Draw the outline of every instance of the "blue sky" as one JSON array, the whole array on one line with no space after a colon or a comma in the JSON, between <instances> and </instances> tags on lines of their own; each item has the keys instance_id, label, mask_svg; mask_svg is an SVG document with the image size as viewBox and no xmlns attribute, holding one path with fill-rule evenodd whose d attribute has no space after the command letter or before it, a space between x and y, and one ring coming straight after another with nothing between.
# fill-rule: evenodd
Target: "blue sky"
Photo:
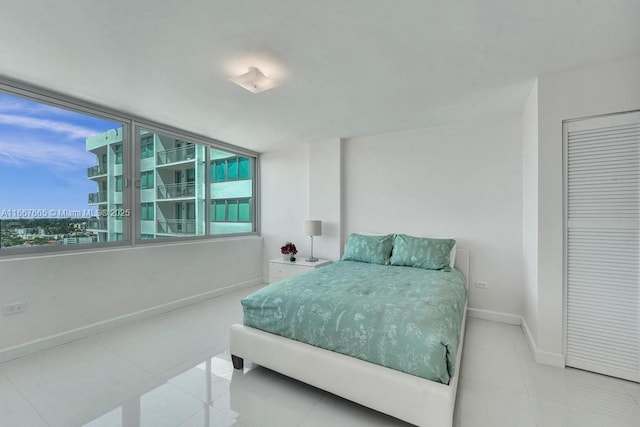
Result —
<instances>
[{"instance_id":1,"label":"blue sky","mask_svg":"<svg viewBox=\"0 0 640 427\"><path fill-rule=\"evenodd\" d=\"M82 210L91 208L87 203L88 194L97 191L97 185L87 178L87 168L96 164L96 157L85 150L85 139L89 136L112 129L122 127L120 123L104 120L21 98L0 93L0 184L0 219L8 219L2 215L3 210L37 209L52 210Z\"/></svg>"}]
</instances>

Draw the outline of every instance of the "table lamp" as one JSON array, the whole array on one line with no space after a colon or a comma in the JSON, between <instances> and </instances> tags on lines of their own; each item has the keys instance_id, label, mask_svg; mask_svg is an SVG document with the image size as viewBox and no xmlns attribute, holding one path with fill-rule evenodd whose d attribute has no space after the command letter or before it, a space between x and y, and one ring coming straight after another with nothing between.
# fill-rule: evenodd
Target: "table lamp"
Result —
<instances>
[{"instance_id":1,"label":"table lamp","mask_svg":"<svg viewBox=\"0 0 640 427\"><path fill-rule=\"evenodd\" d=\"M322 220L306 220L304 223L304 234L311 237L311 254L310 258L306 259L307 262L315 262L320 259L313 257L313 237L322 235Z\"/></svg>"}]
</instances>

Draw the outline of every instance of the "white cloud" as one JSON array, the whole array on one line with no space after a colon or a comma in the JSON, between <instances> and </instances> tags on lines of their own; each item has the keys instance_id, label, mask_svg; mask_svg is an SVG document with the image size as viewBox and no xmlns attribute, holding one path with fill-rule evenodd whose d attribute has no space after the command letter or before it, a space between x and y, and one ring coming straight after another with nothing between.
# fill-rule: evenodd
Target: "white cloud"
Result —
<instances>
[{"instance_id":1,"label":"white cloud","mask_svg":"<svg viewBox=\"0 0 640 427\"><path fill-rule=\"evenodd\" d=\"M32 116L36 115L55 116L77 117L78 113L73 112L68 110L39 102L26 100L8 95L4 95L0 94L0 113L12 113L22 115L27 115Z\"/></svg>"},{"instance_id":2,"label":"white cloud","mask_svg":"<svg viewBox=\"0 0 640 427\"><path fill-rule=\"evenodd\" d=\"M40 129L64 134L71 138L84 138L101 132L86 127L78 126L69 123L53 120L7 114L0 113L0 124L4 124L22 127L32 129Z\"/></svg>"},{"instance_id":3,"label":"white cloud","mask_svg":"<svg viewBox=\"0 0 640 427\"><path fill-rule=\"evenodd\" d=\"M56 144L49 141L29 140L0 140L0 163L24 167L31 166L35 163L40 165L44 165L50 168L61 170L77 169L79 167L87 167L93 165L96 161L94 155L85 151L84 146L79 144L76 146L64 144Z\"/></svg>"}]
</instances>

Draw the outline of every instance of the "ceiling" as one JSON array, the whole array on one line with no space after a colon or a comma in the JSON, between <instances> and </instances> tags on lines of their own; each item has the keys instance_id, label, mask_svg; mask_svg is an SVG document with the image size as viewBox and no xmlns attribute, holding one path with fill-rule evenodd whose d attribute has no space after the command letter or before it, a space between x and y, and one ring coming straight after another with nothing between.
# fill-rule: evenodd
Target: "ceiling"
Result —
<instances>
[{"instance_id":1,"label":"ceiling","mask_svg":"<svg viewBox=\"0 0 640 427\"><path fill-rule=\"evenodd\" d=\"M459 1L407 0L173 0L2 0L0 19L0 75L22 81L258 151L266 151L296 143L374 134L521 111L535 76L640 55L640 0L463 0ZM243 73L253 65L282 83L280 87L254 95L228 81L229 77Z\"/></svg>"}]
</instances>

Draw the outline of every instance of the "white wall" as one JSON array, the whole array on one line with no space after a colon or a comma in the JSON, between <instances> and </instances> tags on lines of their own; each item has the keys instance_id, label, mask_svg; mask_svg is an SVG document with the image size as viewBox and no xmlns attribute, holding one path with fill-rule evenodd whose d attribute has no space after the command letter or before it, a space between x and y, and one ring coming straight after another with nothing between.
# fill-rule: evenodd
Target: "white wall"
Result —
<instances>
[{"instance_id":1,"label":"white wall","mask_svg":"<svg viewBox=\"0 0 640 427\"><path fill-rule=\"evenodd\" d=\"M538 188L538 271L537 344L542 351L560 355L564 354L563 335L563 233L562 120L640 109L640 57L550 75L540 76L538 82L538 137L538 167L539 171Z\"/></svg>"},{"instance_id":2,"label":"white wall","mask_svg":"<svg viewBox=\"0 0 640 427\"><path fill-rule=\"evenodd\" d=\"M315 142L309 145L309 219L319 219L323 221L323 235L314 239L314 257L337 260L341 257L342 240L342 141L339 137L334 139Z\"/></svg>"},{"instance_id":3,"label":"white wall","mask_svg":"<svg viewBox=\"0 0 640 427\"><path fill-rule=\"evenodd\" d=\"M268 260L281 257L280 248L287 240L295 244L299 252L298 256L305 256L309 253L310 247L309 237L303 235L303 221L309 218L309 144L299 144L281 150L263 153L260 158L261 188L261 232L264 242L263 264L264 268L264 281L268 282ZM320 239L315 239L318 244Z\"/></svg>"},{"instance_id":4,"label":"white wall","mask_svg":"<svg viewBox=\"0 0 640 427\"><path fill-rule=\"evenodd\" d=\"M489 281L489 290L470 288L470 305L474 308L521 315L522 309L522 141L522 115L510 115L488 120L349 139L344 141L344 234L361 231L376 232L396 232L422 236L449 236L457 238L460 246L470 250L471 262L471 281L484 280Z\"/></svg>"},{"instance_id":5,"label":"white wall","mask_svg":"<svg viewBox=\"0 0 640 427\"><path fill-rule=\"evenodd\" d=\"M0 362L37 350L78 338L132 318L139 318L216 295L232 288L262 283L262 240L259 236L245 238L204 240L179 244L129 247L116 249L29 257L17 259L0 259L1 305L21 300L27 302L27 312L0 318Z\"/></svg>"},{"instance_id":6,"label":"white wall","mask_svg":"<svg viewBox=\"0 0 640 427\"><path fill-rule=\"evenodd\" d=\"M265 239L265 260L279 255L279 247L286 239L294 240L302 251L308 250L308 239L301 233L302 222L318 209L338 202L332 199L341 194L342 206L329 208L330 216L342 210L342 239L352 232L402 232L418 235L457 236L461 246L471 249L471 281L488 280L489 290L471 288L470 301L473 308L523 315L542 361L562 364L563 342L563 275L562 120L640 109L640 57L626 60L540 77L526 102L523 115L498 117L494 119L343 140L338 154L336 139L331 147L307 144L263 155L263 235ZM321 242L324 237L315 240L317 248L334 260L335 243ZM329 168L327 183L320 181L323 167ZM284 186L284 171L296 181ZM335 169L342 162L342 175L337 180Z\"/></svg>"},{"instance_id":7,"label":"white wall","mask_svg":"<svg viewBox=\"0 0 640 427\"><path fill-rule=\"evenodd\" d=\"M533 340L537 342L538 274L538 180L539 176L538 165L538 85L537 79L524 107L523 118L523 217L523 249L522 253L523 261L523 283L524 287L523 318Z\"/></svg>"},{"instance_id":8,"label":"white wall","mask_svg":"<svg viewBox=\"0 0 640 427\"><path fill-rule=\"evenodd\" d=\"M336 261L341 257L342 237L342 141L339 137L310 143L302 143L282 149L261 154L261 195L262 199L261 220L261 233L264 240L264 266L265 282L268 278L268 260L280 257L280 247L287 241L293 241L299 252L297 257L306 258L310 255L311 239L303 234L303 222L308 219L318 219L323 221L323 235L314 238L314 256Z\"/></svg>"}]
</instances>

